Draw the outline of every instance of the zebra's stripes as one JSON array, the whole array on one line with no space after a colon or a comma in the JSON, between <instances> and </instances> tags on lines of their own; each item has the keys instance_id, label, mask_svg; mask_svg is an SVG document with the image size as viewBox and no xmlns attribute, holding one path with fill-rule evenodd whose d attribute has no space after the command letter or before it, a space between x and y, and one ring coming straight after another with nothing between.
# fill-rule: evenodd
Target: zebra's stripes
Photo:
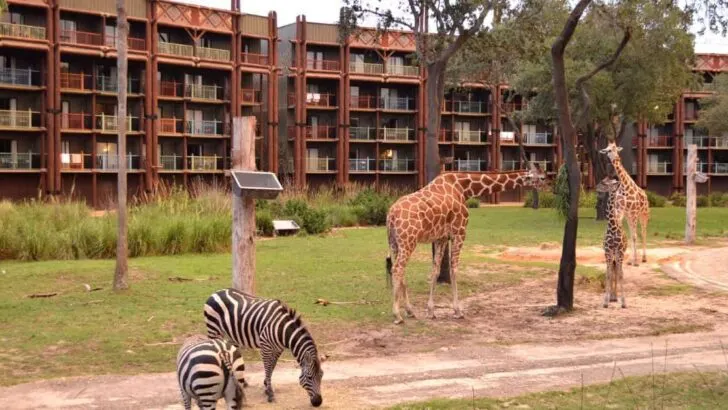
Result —
<instances>
[{"instance_id":1,"label":"zebra's stripes","mask_svg":"<svg viewBox=\"0 0 728 410\"><path fill-rule=\"evenodd\" d=\"M208 334L211 339L223 338L228 339L238 346L259 349L265 369L265 389L269 403L275 399L271 383L271 376L279 357L285 349L290 349L302 369L299 381L308 394L312 405L318 407L323 402L320 390L323 371L315 342L295 311L279 300L274 300L259 298L231 289L225 289L212 294L205 304L204 313Z\"/></svg>"},{"instance_id":2,"label":"zebra's stripes","mask_svg":"<svg viewBox=\"0 0 728 410\"><path fill-rule=\"evenodd\" d=\"M201 410L215 409L218 399L224 397L229 409L240 409L244 400L244 394L242 388L244 382L244 362L239 349L233 344L224 340L210 340L201 335L195 335L185 340L178 353L177 360L177 377L185 410L190 410L192 398Z\"/></svg>"}]
</instances>

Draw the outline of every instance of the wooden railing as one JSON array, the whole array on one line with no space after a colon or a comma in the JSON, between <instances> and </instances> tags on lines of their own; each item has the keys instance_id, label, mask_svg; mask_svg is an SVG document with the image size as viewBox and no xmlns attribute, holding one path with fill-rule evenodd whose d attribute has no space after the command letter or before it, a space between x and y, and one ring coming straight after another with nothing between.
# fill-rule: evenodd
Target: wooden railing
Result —
<instances>
[{"instance_id":1,"label":"wooden railing","mask_svg":"<svg viewBox=\"0 0 728 410\"><path fill-rule=\"evenodd\" d=\"M187 160L188 168L192 170L203 171L210 171L225 170L225 157L221 156L214 155L212 156L188 156Z\"/></svg>"},{"instance_id":2,"label":"wooden railing","mask_svg":"<svg viewBox=\"0 0 728 410\"><path fill-rule=\"evenodd\" d=\"M117 131L119 126L119 121L117 115L98 114L96 117L96 129L99 129L103 131ZM127 131L139 131L139 117L127 116Z\"/></svg>"},{"instance_id":3,"label":"wooden railing","mask_svg":"<svg viewBox=\"0 0 728 410\"><path fill-rule=\"evenodd\" d=\"M222 100L222 87L214 85L188 84L185 87L186 93L186 97L208 100Z\"/></svg>"},{"instance_id":4,"label":"wooden railing","mask_svg":"<svg viewBox=\"0 0 728 410\"><path fill-rule=\"evenodd\" d=\"M366 74L372 74L376 75L384 73L384 65L380 63L369 63L351 62L349 68L350 72Z\"/></svg>"},{"instance_id":5,"label":"wooden railing","mask_svg":"<svg viewBox=\"0 0 728 410\"><path fill-rule=\"evenodd\" d=\"M453 141L458 143L469 144L481 144L486 142L486 135L484 131L476 130L453 130Z\"/></svg>"},{"instance_id":6,"label":"wooden railing","mask_svg":"<svg viewBox=\"0 0 728 410\"><path fill-rule=\"evenodd\" d=\"M446 100L442 103L444 104L443 109L444 112L469 113L477 114L480 113L487 113L487 103L480 101L452 100Z\"/></svg>"},{"instance_id":7,"label":"wooden railing","mask_svg":"<svg viewBox=\"0 0 728 410\"><path fill-rule=\"evenodd\" d=\"M310 139L337 139L337 126L321 125L317 125L315 126L306 126L304 129L305 138Z\"/></svg>"},{"instance_id":8,"label":"wooden railing","mask_svg":"<svg viewBox=\"0 0 728 410\"><path fill-rule=\"evenodd\" d=\"M547 132L539 132L533 133L522 134L524 138L524 144L533 145L549 145L553 143L552 134Z\"/></svg>"},{"instance_id":9,"label":"wooden railing","mask_svg":"<svg viewBox=\"0 0 728 410\"><path fill-rule=\"evenodd\" d=\"M160 167L164 170L183 170L183 155L171 154L173 155L159 155L159 161Z\"/></svg>"},{"instance_id":10,"label":"wooden railing","mask_svg":"<svg viewBox=\"0 0 728 410\"><path fill-rule=\"evenodd\" d=\"M180 134L184 133L184 124L183 119L173 118L160 118L160 133L171 134Z\"/></svg>"},{"instance_id":11,"label":"wooden railing","mask_svg":"<svg viewBox=\"0 0 728 410\"><path fill-rule=\"evenodd\" d=\"M140 38L128 37L127 42L129 50L143 51L147 50L146 49L146 42L144 38ZM105 35L106 46L112 48L116 48L116 44L117 38L115 35Z\"/></svg>"},{"instance_id":12,"label":"wooden railing","mask_svg":"<svg viewBox=\"0 0 728 410\"><path fill-rule=\"evenodd\" d=\"M648 147L673 147L673 136L647 136L648 142Z\"/></svg>"},{"instance_id":13,"label":"wooden railing","mask_svg":"<svg viewBox=\"0 0 728 410\"><path fill-rule=\"evenodd\" d=\"M89 90L89 91L93 90L92 77L90 74L76 73L64 72L60 72L61 88L64 89L78 90L82 91Z\"/></svg>"},{"instance_id":14,"label":"wooden railing","mask_svg":"<svg viewBox=\"0 0 728 410\"><path fill-rule=\"evenodd\" d=\"M270 60L268 55L253 53L241 53L241 62L256 65L268 65Z\"/></svg>"},{"instance_id":15,"label":"wooden railing","mask_svg":"<svg viewBox=\"0 0 728 410\"><path fill-rule=\"evenodd\" d=\"M45 27L8 23L0 23L0 36L4 36L21 38L42 40L46 40L46 29Z\"/></svg>"},{"instance_id":16,"label":"wooden railing","mask_svg":"<svg viewBox=\"0 0 728 410\"><path fill-rule=\"evenodd\" d=\"M710 146L710 137L706 136L686 136L685 139L685 147L683 148L687 149L688 145L692 144L696 144L699 148L706 148Z\"/></svg>"},{"instance_id":17,"label":"wooden railing","mask_svg":"<svg viewBox=\"0 0 728 410\"><path fill-rule=\"evenodd\" d=\"M0 152L0 169L7 169L11 170L20 169L26 170L31 169L39 169L41 166L41 154L32 152Z\"/></svg>"},{"instance_id":18,"label":"wooden railing","mask_svg":"<svg viewBox=\"0 0 728 410\"><path fill-rule=\"evenodd\" d=\"M186 130L188 134L197 135L223 135L225 130L224 128L224 124L222 121L212 120L207 120L197 121L191 120L187 121L187 125Z\"/></svg>"},{"instance_id":19,"label":"wooden railing","mask_svg":"<svg viewBox=\"0 0 728 410\"><path fill-rule=\"evenodd\" d=\"M467 172L477 172L486 170L486 160L470 159L457 159L453 161L452 168L456 171Z\"/></svg>"},{"instance_id":20,"label":"wooden railing","mask_svg":"<svg viewBox=\"0 0 728 410\"><path fill-rule=\"evenodd\" d=\"M712 147L716 148L727 149L728 149L728 137L714 137L712 141Z\"/></svg>"},{"instance_id":21,"label":"wooden railing","mask_svg":"<svg viewBox=\"0 0 728 410\"><path fill-rule=\"evenodd\" d=\"M374 127L349 127L349 136L350 140L365 141L373 141L377 139L377 129Z\"/></svg>"},{"instance_id":22,"label":"wooden railing","mask_svg":"<svg viewBox=\"0 0 728 410\"><path fill-rule=\"evenodd\" d=\"M361 95L357 96L353 95L350 98L350 108L355 109L377 109L378 107L377 101L377 97L369 95Z\"/></svg>"},{"instance_id":23,"label":"wooden railing","mask_svg":"<svg viewBox=\"0 0 728 410\"><path fill-rule=\"evenodd\" d=\"M386 98L380 98L380 108L387 110L404 111L409 111L415 109L415 105L414 98L402 97L390 97Z\"/></svg>"},{"instance_id":24,"label":"wooden railing","mask_svg":"<svg viewBox=\"0 0 728 410\"><path fill-rule=\"evenodd\" d=\"M672 163L667 161L663 162L647 162L647 174L655 174L659 175L664 174L672 174Z\"/></svg>"},{"instance_id":25,"label":"wooden railing","mask_svg":"<svg viewBox=\"0 0 728 410\"><path fill-rule=\"evenodd\" d=\"M62 113L61 120L61 128L69 130L93 130L92 114L83 113Z\"/></svg>"},{"instance_id":26,"label":"wooden railing","mask_svg":"<svg viewBox=\"0 0 728 410\"><path fill-rule=\"evenodd\" d=\"M118 154L101 153L96 155L95 168L101 170L118 170L120 157ZM144 156L135 154L127 154L125 157L127 169L132 170L138 170L144 168Z\"/></svg>"},{"instance_id":27,"label":"wooden railing","mask_svg":"<svg viewBox=\"0 0 728 410\"><path fill-rule=\"evenodd\" d=\"M159 84L160 96L171 97L183 97L184 95L185 84L181 82L169 81L160 81Z\"/></svg>"},{"instance_id":28,"label":"wooden railing","mask_svg":"<svg viewBox=\"0 0 728 410\"><path fill-rule=\"evenodd\" d=\"M415 130L411 128L385 128L387 127L381 129L380 138L385 141L415 141Z\"/></svg>"},{"instance_id":29,"label":"wooden railing","mask_svg":"<svg viewBox=\"0 0 728 410\"><path fill-rule=\"evenodd\" d=\"M383 159L379 161L380 171L385 172L415 172L415 159Z\"/></svg>"},{"instance_id":30,"label":"wooden railing","mask_svg":"<svg viewBox=\"0 0 728 410\"><path fill-rule=\"evenodd\" d=\"M404 65L392 64L387 64L387 68L386 70L388 74L404 76L410 76L419 77L419 67L417 66Z\"/></svg>"},{"instance_id":31,"label":"wooden railing","mask_svg":"<svg viewBox=\"0 0 728 410\"><path fill-rule=\"evenodd\" d=\"M0 110L0 127L14 129L32 129L40 126L40 112L29 110Z\"/></svg>"},{"instance_id":32,"label":"wooden railing","mask_svg":"<svg viewBox=\"0 0 728 410\"><path fill-rule=\"evenodd\" d=\"M262 101L262 91L253 89L242 89L242 102L248 104L260 104Z\"/></svg>"},{"instance_id":33,"label":"wooden railing","mask_svg":"<svg viewBox=\"0 0 728 410\"><path fill-rule=\"evenodd\" d=\"M96 76L96 90L106 92L114 93L118 92L118 78L110 76ZM130 93L141 93L141 83L139 79L131 77L127 78L127 91Z\"/></svg>"},{"instance_id":34,"label":"wooden railing","mask_svg":"<svg viewBox=\"0 0 728 410\"><path fill-rule=\"evenodd\" d=\"M330 71L340 71L340 65L339 61L335 60L317 59L307 59L307 69L311 70Z\"/></svg>"},{"instance_id":35,"label":"wooden railing","mask_svg":"<svg viewBox=\"0 0 728 410\"><path fill-rule=\"evenodd\" d=\"M0 83L5 84L23 86L35 86L40 85L40 73L38 70L34 70L30 68L25 69L15 68L8 68L2 67L0 70Z\"/></svg>"},{"instance_id":36,"label":"wooden railing","mask_svg":"<svg viewBox=\"0 0 728 410\"><path fill-rule=\"evenodd\" d=\"M158 42L158 49L159 53L164 54L175 55L185 57L194 57L194 47L190 45L174 43L166 42Z\"/></svg>"},{"instance_id":37,"label":"wooden railing","mask_svg":"<svg viewBox=\"0 0 728 410\"><path fill-rule=\"evenodd\" d=\"M230 61L230 52L229 50L213 48L203 47L197 46L197 57L210 60L221 61Z\"/></svg>"},{"instance_id":38,"label":"wooden railing","mask_svg":"<svg viewBox=\"0 0 728 410\"><path fill-rule=\"evenodd\" d=\"M101 46L105 45L105 40L104 35L99 33L87 32L72 30L61 30L60 40L61 42L86 45Z\"/></svg>"},{"instance_id":39,"label":"wooden railing","mask_svg":"<svg viewBox=\"0 0 728 410\"><path fill-rule=\"evenodd\" d=\"M324 157L322 158L318 157L316 158L306 157L306 168L308 172L327 172L336 170L336 165L335 158Z\"/></svg>"}]
</instances>

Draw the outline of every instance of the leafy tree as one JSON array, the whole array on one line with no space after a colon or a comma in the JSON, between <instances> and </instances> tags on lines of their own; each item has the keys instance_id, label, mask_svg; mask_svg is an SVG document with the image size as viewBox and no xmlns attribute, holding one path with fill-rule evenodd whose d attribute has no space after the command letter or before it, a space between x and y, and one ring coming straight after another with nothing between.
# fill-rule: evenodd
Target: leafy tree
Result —
<instances>
[{"instance_id":1,"label":"leafy tree","mask_svg":"<svg viewBox=\"0 0 728 410\"><path fill-rule=\"evenodd\" d=\"M713 80L714 89L715 93L711 96L706 98L701 101L701 109L700 116L696 124L697 127L707 129L711 136L720 135L728 133L728 76L720 75Z\"/></svg>"}]
</instances>

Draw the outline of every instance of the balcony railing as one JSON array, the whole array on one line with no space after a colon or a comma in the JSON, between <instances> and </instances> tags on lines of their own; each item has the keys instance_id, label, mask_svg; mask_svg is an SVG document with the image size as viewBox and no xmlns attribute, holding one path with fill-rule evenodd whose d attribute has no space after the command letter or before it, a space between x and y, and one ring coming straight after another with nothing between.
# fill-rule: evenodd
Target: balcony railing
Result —
<instances>
[{"instance_id":1,"label":"balcony railing","mask_svg":"<svg viewBox=\"0 0 728 410\"><path fill-rule=\"evenodd\" d=\"M164 42L159 41L158 46L158 52L162 54L166 54L179 56L186 57L194 57L194 47L190 45L174 43Z\"/></svg>"},{"instance_id":2,"label":"balcony railing","mask_svg":"<svg viewBox=\"0 0 728 410\"><path fill-rule=\"evenodd\" d=\"M673 147L673 136L650 136L647 138L648 142L648 147L660 147L658 148Z\"/></svg>"},{"instance_id":3,"label":"balcony railing","mask_svg":"<svg viewBox=\"0 0 728 410\"><path fill-rule=\"evenodd\" d=\"M384 65L379 63L371 63L355 62L351 62L349 68L350 72L357 73L378 75L384 73Z\"/></svg>"},{"instance_id":4,"label":"balcony railing","mask_svg":"<svg viewBox=\"0 0 728 410\"><path fill-rule=\"evenodd\" d=\"M80 153L64 153L60 154L61 169L76 170L82 170L86 169L90 170L94 168L94 160L92 154L87 154L82 152Z\"/></svg>"},{"instance_id":5,"label":"balcony railing","mask_svg":"<svg viewBox=\"0 0 728 410\"><path fill-rule=\"evenodd\" d=\"M709 147L711 138L707 136L688 136L686 137L685 138L685 147L683 148L687 149L688 145L693 144L697 145L700 148L705 148Z\"/></svg>"},{"instance_id":6,"label":"balcony railing","mask_svg":"<svg viewBox=\"0 0 728 410\"><path fill-rule=\"evenodd\" d=\"M502 163L501 170L504 171L511 171L520 169L520 164L522 163L518 160L503 160Z\"/></svg>"},{"instance_id":7,"label":"balcony railing","mask_svg":"<svg viewBox=\"0 0 728 410\"><path fill-rule=\"evenodd\" d=\"M710 168L708 163L706 162L697 162L696 164L696 168L697 172L699 172L708 173ZM685 160L683 164L683 173L687 173L688 171L687 162L687 158L685 158Z\"/></svg>"},{"instance_id":8,"label":"balcony railing","mask_svg":"<svg viewBox=\"0 0 728 410\"><path fill-rule=\"evenodd\" d=\"M173 118L160 118L160 133L169 134L180 134L184 133L184 123L183 119Z\"/></svg>"},{"instance_id":9,"label":"balcony railing","mask_svg":"<svg viewBox=\"0 0 728 410\"><path fill-rule=\"evenodd\" d=\"M197 121L191 120L187 122L187 133L193 135L224 135L224 124L222 121L212 120L207 120Z\"/></svg>"},{"instance_id":10,"label":"balcony railing","mask_svg":"<svg viewBox=\"0 0 728 410\"><path fill-rule=\"evenodd\" d=\"M487 103L480 101L452 100L445 100L444 103L444 112L469 113L486 113Z\"/></svg>"},{"instance_id":11,"label":"balcony railing","mask_svg":"<svg viewBox=\"0 0 728 410\"><path fill-rule=\"evenodd\" d=\"M337 138L337 132L336 134L337 126L319 125L313 126L306 126L304 129L305 138L310 139L333 139Z\"/></svg>"},{"instance_id":12,"label":"balcony railing","mask_svg":"<svg viewBox=\"0 0 728 410\"><path fill-rule=\"evenodd\" d=\"M523 134L524 138L524 143L530 145L549 145L553 143L552 134L547 132L543 132L539 133L533 133Z\"/></svg>"},{"instance_id":13,"label":"balcony railing","mask_svg":"<svg viewBox=\"0 0 728 410\"><path fill-rule=\"evenodd\" d=\"M60 75L61 89L76 90L84 91L88 90L89 91L93 90L92 77L90 74L77 73L65 72L61 72Z\"/></svg>"},{"instance_id":14,"label":"balcony railing","mask_svg":"<svg viewBox=\"0 0 728 410\"><path fill-rule=\"evenodd\" d=\"M387 64L387 73L392 75L407 76L413 76L415 77L419 76L419 67L417 66L404 65L394 64Z\"/></svg>"},{"instance_id":15,"label":"balcony railing","mask_svg":"<svg viewBox=\"0 0 728 410\"><path fill-rule=\"evenodd\" d=\"M8 68L2 67L0 70L0 83L9 85L22 86L36 86L40 85L40 73L38 70L34 70L30 68L25 68L21 69L17 68Z\"/></svg>"},{"instance_id":16,"label":"balcony railing","mask_svg":"<svg viewBox=\"0 0 728 410\"><path fill-rule=\"evenodd\" d=\"M415 109L415 103L413 98L403 97L389 97L387 98L380 98L380 108L387 110L409 111Z\"/></svg>"},{"instance_id":17,"label":"balcony railing","mask_svg":"<svg viewBox=\"0 0 728 410\"><path fill-rule=\"evenodd\" d=\"M5 36L21 38L42 40L46 40L46 28L44 27L27 25L6 23L0 23L0 36Z\"/></svg>"},{"instance_id":18,"label":"balcony railing","mask_svg":"<svg viewBox=\"0 0 728 410\"><path fill-rule=\"evenodd\" d=\"M77 44L97 46L101 46L105 45L105 39L103 35L99 33L87 32L72 30L61 30L60 40L61 42Z\"/></svg>"},{"instance_id":19,"label":"balcony railing","mask_svg":"<svg viewBox=\"0 0 728 410\"><path fill-rule=\"evenodd\" d=\"M118 78L111 76L96 76L96 90L103 92L115 93L118 92ZM141 85L140 80L136 78L131 77L127 79L127 92L136 94L141 93Z\"/></svg>"},{"instance_id":20,"label":"balcony railing","mask_svg":"<svg viewBox=\"0 0 728 410\"><path fill-rule=\"evenodd\" d=\"M466 172L477 172L486 170L486 160L468 159L457 159L453 161L453 170L457 171Z\"/></svg>"},{"instance_id":21,"label":"balcony railing","mask_svg":"<svg viewBox=\"0 0 728 410\"><path fill-rule=\"evenodd\" d=\"M0 152L0 169L18 170L39 169L41 166L40 162L41 154L30 152Z\"/></svg>"},{"instance_id":22,"label":"balcony railing","mask_svg":"<svg viewBox=\"0 0 728 410\"><path fill-rule=\"evenodd\" d=\"M131 50L142 51L146 51L146 43L145 39L141 38L128 37L127 42L128 48ZM116 43L117 39L115 35L106 35L105 38L106 46L112 48L116 48Z\"/></svg>"},{"instance_id":23,"label":"balcony railing","mask_svg":"<svg viewBox=\"0 0 728 410\"><path fill-rule=\"evenodd\" d=\"M242 102L246 104L258 104L262 103L262 91L253 89L242 89Z\"/></svg>"},{"instance_id":24,"label":"balcony railing","mask_svg":"<svg viewBox=\"0 0 728 410\"><path fill-rule=\"evenodd\" d=\"M94 128L104 131L118 131L119 127L119 122L118 117L114 115L101 114L96 116L96 127ZM127 131L139 131L139 117L127 116Z\"/></svg>"},{"instance_id":25,"label":"balcony railing","mask_svg":"<svg viewBox=\"0 0 728 410\"><path fill-rule=\"evenodd\" d=\"M336 107L336 97L334 94L324 93L306 93L306 105L310 106L323 107Z\"/></svg>"},{"instance_id":26,"label":"balcony railing","mask_svg":"<svg viewBox=\"0 0 728 410\"><path fill-rule=\"evenodd\" d=\"M531 163L538 166L542 172L552 172L553 170L552 163L551 161L543 160L540 160L536 161L531 161Z\"/></svg>"},{"instance_id":27,"label":"balcony railing","mask_svg":"<svg viewBox=\"0 0 728 410\"><path fill-rule=\"evenodd\" d=\"M175 154L169 155L165 155L163 154L159 156L159 162L161 169L166 170L173 170L171 171L179 170L183 170L183 156Z\"/></svg>"},{"instance_id":28,"label":"balcony railing","mask_svg":"<svg viewBox=\"0 0 728 410\"><path fill-rule=\"evenodd\" d=\"M358 96L352 95L350 98L350 109L377 109L377 98L374 96L368 96L362 95Z\"/></svg>"},{"instance_id":29,"label":"balcony railing","mask_svg":"<svg viewBox=\"0 0 728 410\"><path fill-rule=\"evenodd\" d=\"M183 97L185 94L185 84L181 82L169 81L159 81L159 90L160 96L167 97Z\"/></svg>"},{"instance_id":30,"label":"balcony railing","mask_svg":"<svg viewBox=\"0 0 728 410\"><path fill-rule=\"evenodd\" d=\"M270 60L268 55L252 53L242 53L241 56L242 62L255 65L268 65Z\"/></svg>"},{"instance_id":31,"label":"balcony railing","mask_svg":"<svg viewBox=\"0 0 728 410\"><path fill-rule=\"evenodd\" d=\"M515 132L511 131L500 131L500 139L502 143L511 144L515 143Z\"/></svg>"},{"instance_id":32,"label":"balcony railing","mask_svg":"<svg viewBox=\"0 0 728 410\"><path fill-rule=\"evenodd\" d=\"M225 158L221 156L214 155L212 156L191 156L187 158L188 163L188 167L190 170L203 171L216 171L225 169Z\"/></svg>"},{"instance_id":33,"label":"balcony railing","mask_svg":"<svg viewBox=\"0 0 728 410\"><path fill-rule=\"evenodd\" d=\"M67 130L92 130L93 128L92 115L84 113L62 113L61 120L61 128Z\"/></svg>"},{"instance_id":34,"label":"balcony railing","mask_svg":"<svg viewBox=\"0 0 728 410\"><path fill-rule=\"evenodd\" d=\"M476 130L456 130L452 132L454 142L465 144L482 144L486 142L486 134L484 131Z\"/></svg>"},{"instance_id":35,"label":"balcony railing","mask_svg":"<svg viewBox=\"0 0 728 410\"><path fill-rule=\"evenodd\" d=\"M40 126L40 112L28 110L0 110L0 127L14 129L32 129Z\"/></svg>"},{"instance_id":36,"label":"balcony railing","mask_svg":"<svg viewBox=\"0 0 728 410\"><path fill-rule=\"evenodd\" d=\"M376 158L357 158L355 159L349 159L349 172L376 172Z\"/></svg>"},{"instance_id":37,"label":"balcony railing","mask_svg":"<svg viewBox=\"0 0 728 410\"><path fill-rule=\"evenodd\" d=\"M387 127L381 129L380 138L385 141L415 141L415 130L410 128L385 128Z\"/></svg>"},{"instance_id":38,"label":"balcony railing","mask_svg":"<svg viewBox=\"0 0 728 410\"><path fill-rule=\"evenodd\" d=\"M222 100L223 87L212 85L190 84L185 85L185 96L191 98L207 100Z\"/></svg>"},{"instance_id":39,"label":"balcony railing","mask_svg":"<svg viewBox=\"0 0 728 410\"><path fill-rule=\"evenodd\" d=\"M714 137L712 141L712 145L715 149L716 148L728 149L728 137Z\"/></svg>"},{"instance_id":40,"label":"balcony railing","mask_svg":"<svg viewBox=\"0 0 728 410\"><path fill-rule=\"evenodd\" d=\"M336 163L335 158L327 158L329 157L320 158L306 157L306 168L308 172L327 172L336 171Z\"/></svg>"},{"instance_id":41,"label":"balcony railing","mask_svg":"<svg viewBox=\"0 0 728 410\"><path fill-rule=\"evenodd\" d=\"M719 174L723 175L728 174L728 163L713 163L712 165L711 172L715 174Z\"/></svg>"},{"instance_id":42,"label":"balcony railing","mask_svg":"<svg viewBox=\"0 0 728 410\"><path fill-rule=\"evenodd\" d=\"M229 50L213 48L197 46L197 57L210 60L221 61L230 61L230 54L231 54Z\"/></svg>"},{"instance_id":43,"label":"balcony railing","mask_svg":"<svg viewBox=\"0 0 728 410\"><path fill-rule=\"evenodd\" d=\"M648 162L647 171L648 174L658 175L671 174L672 172L672 162Z\"/></svg>"},{"instance_id":44,"label":"balcony railing","mask_svg":"<svg viewBox=\"0 0 728 410\"><path fill-rule=\"evenodd\" d=\"M385 172L412 172L416 171L415 166L415 159L384 159L379 161L380 171Z\"/></svg>"},{"instance_id":45,"label":"balcony railing","mask_svg":"<svg viewBox=\"0 0 728 410\"><path fill-rule=\"evenodd\" d=\"M376 128L372 127L350 127L349 131L350 133L350 140L361 141L372 141L376 140L377 132Z\"/></svg>"},{"instance_id":46,"label":"balcony railing","mask_svg":"<svg viewBox=\"0 0 728 410\"><path fill-rule=\"evenodd\" d=\"M328 71L340 71L340 65L339 61L335 60L319 59L308 59L306 65L307 63L307 69L311 70Z\"/></svg>"},{"instance_id":47,"label":"balcony railing","mask_svg":"<svg viewBox=\"0 0 728 410\"><path fill-rule=\"evenodd\" d=\"M118 170L120 157L118 154L101 153L96 155L95 168L101 170ZM127 169L130 170L138 170L143 168L143 156L134 154L127 154L125 157Z\"/></svg>"}]
</instances>

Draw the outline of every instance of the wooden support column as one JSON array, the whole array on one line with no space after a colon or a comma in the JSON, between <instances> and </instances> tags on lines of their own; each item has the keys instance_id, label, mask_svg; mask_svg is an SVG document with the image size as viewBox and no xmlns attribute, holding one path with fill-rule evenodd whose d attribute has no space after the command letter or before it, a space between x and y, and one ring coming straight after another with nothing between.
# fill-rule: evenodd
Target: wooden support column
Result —
<instances>
[{"instance_id":1,"label":"wooden support column","mask_svg":"<svg viewBox=\"0 0 728 410\"><path fill-rule=\"evenodd\" d=\"M696 232L696 202L697 196L696 187L696 183L703 183L708 180L707 176L701 172L697 171L697 144L690 144L688 147L688 153L686 175L686 216L685 239L685 243L689 245L694 243Z\"/></svg>"},{"instance_id":2,"label":"wooden support column","mask_svg":"<svg viewBox=\"0 0 728 410\"><path fill-rule=\"evenodd\" d=\"M46 12L47 39L49 43L49 48L46 54L45 70L41 74L41 85L46 85L45 98L45 110L43 114L45 117L46 136L41 143L41 167L47 171L43 177L44 195L52 194L55 184L55 174L56 162L53 153L53 144L55 132L55 80L54 82L55 74L55 23L54 16L56 4L54 0L49 1L49 7Z\"/></svg>"},{"instance_id":3,"label":"wooden support column","mask_svg":"<svg viewBox=\"0 0 728 410\"><path fill-rule=\"evenodd\" d=\"M233 194L232 213L233 225L232 248L232 286L236 289L251 294L255 294L255 200L251 197L245 197ZM232 152L233 170L255 171L255 130L256 120L254 116L233 118L233 147Z\"/></svg>"},{"instance_id":4,"label":"wooden support column","mask_svg":"<svg viewBox=\"0 0 728 410\"><path fill-rule=\"evenodd\" d=\"M52 185L49 187L52 194L57 194L61 192L60 153L61 104L60 81L60 7L57 0L52 0L52 25L49 30L52 34L52 63L50 66L50 78L52 85L49 84L48 93L52 96L53 104L50 106L53 111L52 119L53 123L53 133L48 136L49 143L48 147L49 159L49 172L53 173L52 180Z\"/></svg>"},{"instance_id":5,"label":"wooden support column","mask_svg":"<svg viewBox=\"0 0 728 410\"><path fill-rule=\"evenodd\" d=\"M278 57L277 16L276 12L270 12L268 16L269 29L268 40L269 69L267 93L268 97L266 101L268 114L267 118L268 124L267 144L268 148L267 154L268 158L268 171L277 174L279 169L278 164L279 157L278 136L278 124L279 120L278 101Z\"/></svg>"}]
</instances>

